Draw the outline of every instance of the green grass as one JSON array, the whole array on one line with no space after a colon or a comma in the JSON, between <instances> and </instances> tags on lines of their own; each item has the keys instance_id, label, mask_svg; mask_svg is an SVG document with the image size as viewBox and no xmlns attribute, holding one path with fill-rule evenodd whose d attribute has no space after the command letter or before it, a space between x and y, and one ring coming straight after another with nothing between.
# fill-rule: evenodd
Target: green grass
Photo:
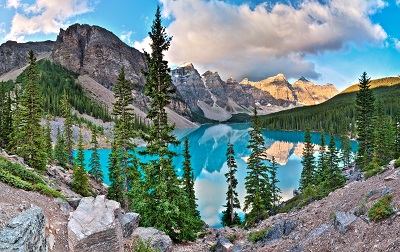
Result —
<instances>
[{"instance_id":1,"label":"green grass","mask_svg":"<svg viewBox=\"0 0 400 252\"><path fill-rule=\"evenodd\" d=\"M375 203L368 212L368 216L371 220L376 221L385 219L391 215L395 212L390 203L393 197L392 195L388 194Z\"/></svg>"},{"instance_id":2,"label":"green grass","mask_svg":"<svg viewBox=\"0 0 400 252\"><path fill-rule=\"evenodd\" d=\"M373 169L368 170L364 175L364 178L367 179L378 174L381 174L384 170L383 171L382 167L378 166L380 167L377 167Z\"/></svg>"},{"instance_id":3,"label":"green grass","mask_svg":"<svg viewBox=\"0 0 400 252\"><path fill-rule=\"evenodd\" d=\"M262 241L265 237L266 232L267 234L268 228L265 229L257 231L250 232L248 237L248 241L251 242L255 243L259 241Z\"/></svg>"}]
</instances>

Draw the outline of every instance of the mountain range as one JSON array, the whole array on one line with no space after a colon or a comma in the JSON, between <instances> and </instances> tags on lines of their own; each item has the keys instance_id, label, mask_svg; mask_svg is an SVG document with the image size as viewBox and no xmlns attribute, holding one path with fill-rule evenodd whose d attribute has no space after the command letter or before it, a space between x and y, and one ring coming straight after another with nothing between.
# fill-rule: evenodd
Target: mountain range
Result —
<instances>
[{"instance_id":1,"label":"mountain range","mask_svg":"<svg viewBox=\"0 0 400 252\"><path fill-rule=\"evenodd\" d=\"M127 45L111 32L101 27L82 24L74 24L65 30L61 29L55 41L19 43L12 41L8 41L0 46L0 80L14 79L27 64L27 52L32 49L36 54L38 59L44 58L60 64L67 69L79 74L78 80L87 91L100 102L109 106L110 104L111 91L121 67L125 68L126 78L132 83L135 100L134 104L137 114L143 117L148 109L149 100L144 94L144 86L145 80L142 72L147 67L143 53ZM217 71L207 71L201 75L191 63L184 63L171 71L172 79L177 91L168 109L171 121L176 122L178 127L191 127L190 121L201 122L224 121L229 120L234 114L251 114L254 107L258 109L260 114L267 114L299 106L319 104L336 95L338 91L332 84L322 85L317 85L302 77L291 85L282 73L259 81L250 81L246 78L239 82L233 78L223 81Z\"/></svg>"}]
</instances>

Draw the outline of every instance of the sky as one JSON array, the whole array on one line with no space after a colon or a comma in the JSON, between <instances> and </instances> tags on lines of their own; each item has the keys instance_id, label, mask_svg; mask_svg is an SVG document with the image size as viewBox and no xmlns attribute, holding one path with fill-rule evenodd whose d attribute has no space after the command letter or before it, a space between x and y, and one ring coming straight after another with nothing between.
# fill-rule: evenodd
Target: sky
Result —
<instances>
[{"instance_id":1,"label":"sky","mask_svg":"<svg viewBox=\"0 0 400 252\"><path fill-rule=\"evenodd\" d=\"M333 83L340 91L359 80L358 78L365 70L372 79L399 75L400 49L400 0L225 0L27 0L0 0L0 44L10 40L21 42L51 40L55 40L60 29L64 29L75 23L98 25L111 31L129 45L141 50L149 50L148 32L151 27L157 5L160 5L163 16L163 24L172 38L171 47L165 55L172 68L185 62L192 62L201 75L207 70L218 71L223 81L231 77L239 81L246 77L255 82L282 72L291 83L302 76L318 84Z\"/></svg>"}]
</instances>

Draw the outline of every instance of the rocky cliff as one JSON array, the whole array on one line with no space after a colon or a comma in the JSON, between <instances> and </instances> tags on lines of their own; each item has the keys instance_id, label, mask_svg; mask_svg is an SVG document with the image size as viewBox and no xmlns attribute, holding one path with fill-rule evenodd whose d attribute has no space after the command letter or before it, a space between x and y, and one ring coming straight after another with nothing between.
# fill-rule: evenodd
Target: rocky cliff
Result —
<instances>
[{"instance_id":1,"label":"rocky cliff","mask_svg":"<svg viewBox=\"0 0 400 252\"><path fill-rule=\"evenodd\" d=\"M8 41L0 46L0 76L6 73L16 69L24 67L28 64L28 53L31 49L37 54L37 58L41 58L50 54L54 44L54 41L34 42L22 43L18 43L14 41Z\"/></svg>"}]
</instances>

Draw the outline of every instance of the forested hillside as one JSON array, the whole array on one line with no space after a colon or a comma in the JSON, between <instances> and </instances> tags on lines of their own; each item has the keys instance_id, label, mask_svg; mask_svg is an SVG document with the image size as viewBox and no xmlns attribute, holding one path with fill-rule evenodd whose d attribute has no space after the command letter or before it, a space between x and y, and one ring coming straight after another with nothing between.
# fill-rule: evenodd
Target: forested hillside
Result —
<instances>
[{"instance_id":1,"label":"forested hillside","mask_svg":"<svg viewBox=\"0 0 400 252\"><path fill-rule=\"evenodd\" d=\"M43 110L47 113L57 116L61 116L61 104L62 96L65 90L69 98L70 104L78 111L106 121L112 121L107 107L88 97L84 92L82 88L76 81L78 75L57 64L53 63L47 60L41 60L37 62L37 67L39 74L38 83L42 100ZM25 71L17 78L16 83L24 85Z\"/></svg>"},{"instance_id":2,"label":"forested hillside","mask_svg":"<svg viewBox=\"0 0 400 252\"><path fill-rule=\"evenodd\" d=\"M305 130L308 126L313 131L320 131L321 129L326 132L333 128L335 134L340 134L343 129L347 129L356 132L352 127L355 123L356 106L355 108L356 91L358 91L358 85L355 84L345 90L341 93L329 100L323 103L318 105L296 108L264 116L261 117L261 123L263 128L268 129L291 130ZM380 79L372 80L370 84L377 102L382 102L384 114L390 115L395 118L400 114L400 83L400 78L396 77L389 77Z\"/></svg>"}]
</instances>

